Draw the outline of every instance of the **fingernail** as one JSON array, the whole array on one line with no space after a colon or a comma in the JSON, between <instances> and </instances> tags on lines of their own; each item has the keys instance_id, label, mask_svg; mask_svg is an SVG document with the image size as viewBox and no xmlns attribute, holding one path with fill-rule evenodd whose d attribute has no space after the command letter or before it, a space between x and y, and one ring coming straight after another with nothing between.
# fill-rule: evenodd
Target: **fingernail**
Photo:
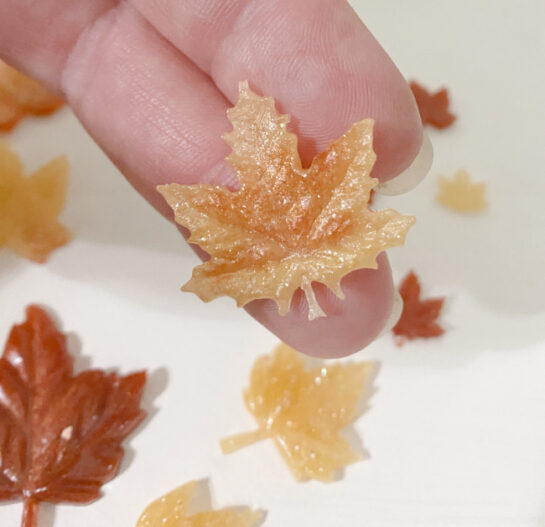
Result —
<instances>
[{"instance_id":1,"label":"fingernail","mask_svg":"<svg viewBox=\"0 0 545 527\"><path fill-rule=\"evenodd\" d=\"M397 290L396 290L394 294L392 309L391 313L388 319L379 336L380 337L390 332L400 319L402 312L404 303L402 298Z\"/></svg>"},{"instance_id":2,"label":"fingernail","mask_svg":"<svg viewBox=\"0 0 545 527\"><path fill-rule=\"evenodd\" d=\"M433 147L427 134L424 130L421 149L412 163L404 172L388 181L378 184L374 190L379 194L391 196L405 193L416 187L425 177L429 173L433 160Z\"/></svg>"}]
</instances>

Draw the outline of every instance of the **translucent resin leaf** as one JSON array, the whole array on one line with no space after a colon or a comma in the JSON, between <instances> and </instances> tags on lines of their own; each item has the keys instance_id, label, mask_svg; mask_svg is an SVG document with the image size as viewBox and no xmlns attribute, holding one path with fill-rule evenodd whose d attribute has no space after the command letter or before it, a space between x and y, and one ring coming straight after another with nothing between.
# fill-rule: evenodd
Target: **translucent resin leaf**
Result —
<instances>
[{"instance_id":1,"label":"translucent resin leaf","mask_svg":"<svg viewBox=\"0 0 545 527\"><path fill-rule=\"evenodd\" d=\"M485 195L486 189L486 185L484 182L472 183L468 172L464 170L460 170L451 178L441 176L439 180L439 189L436 199L442 205L457 212L465 213L478 212L487 208L487 203Z\"/></svg>"},{"instance_id":2,"label":"translucent resin leaf","mask_svg":"<svg viewBox=\"0 0 545 527\"><path fill-rule=\"evenodd\" d=\"M417 104L423 125L430 125L441 130L452 125L457 117L449 111L450 101L448 91L445 87L433 93L414 81L410 83L410 87Z\"/></svg>"},{"instance_id":3,"label":"translucent resin leaf","mask_svg":"<svg viewBox=\"0 0 545 527\"><path fill-rule=\"evenodd\" d=\"M373 363L325 363L306 371L303 357L283 343L269 356L264 356L257 359L252 370L249 386L244 394L244 400L249 411L254 415L259 427L256 431L240 434L223 439L220 444L224 453L229 453L263 439L273 439L296 479L315 479L327 482L331 481L338 470L361 459L360 455L353 450L347 440L338 433L358 417L359 406L373 368Z\"/></svg>"},{"instance_id":4,"label":"translucent resin leaf","mask_svg":"<svg viewBox=\"0 0 545 527\"><path fill-rule=\"evenodd\" d=\"M399 288L399 293L403 300L403 309L399 320L393 329L394 335L401 337L400 344L406 339L427 338L440 336L444 333L444 329L438 324L437 320L439 316L444 302L444 298L438 298L422 299L420 283L415 273L411 271L403 280Z\"/></svg>"},{"instance_id":5,"label":"translucent resin leaf","mask_svg":"<svg viewBox=\"0 0 545 527\"><path fill-rule=\"evenodd\" d=\"M8 131L14 127L22 117L28 114L35 115L46 115L52 113L64 104L63 100L52 94L38 82L24 75L0 60L0 131Z\"/></svg>"},{"instance_id":6,"label":"translucent resin leaf","mask_svg":"<svg viewBox=\"0 0 545 527\"><path fill-rule=\"evenodd\" d=\"M323 283L342 298L340 282L345 275L356 269L377 267L376 256L387 248L402 245L408 230L415 220L391 210L371 211L367 206L371 190L378 182L369 176L375 160L373 149L373 121L368 119L355 123L347 132L314 158L309 168L303 169L297 150L297 137L287 130L288 116L276 113L273 99L255 95L244 81L240 86L238 104L227 112L234 129L223 137L233 150L227 158L242 185L239 191L232 192L221 186L172 184L157 187L174 211L176 221L191 231L189 241L198 245L212 257L208 261L194 269L192 279L181 289L193 292L206 302L221 296L230 296L241 306L255 299L266 298L275 300L282 315L288 312L294 292L300 287L306 293L310 319L324 315L312 292L312 282Z\"/></svg>"},{"instance_id":7,"label":"translucent resin leaf","mask_svg":"<svg viewBox=\"0 0 545 527\"><path fill-rule=\"evenodd\" d=\"M58 331L50 317L39 307L29 306L25 323L13 326L0 361L0 500L22 499L25 503L22 527L36 527L38 502L69 502L86 503L99 498L101 486L117 475L124 453L121 443L145 417L140 403L146 378L145 371L125 376L91 369L74 375L72 358L67 352L65 335Z\"/></svg>"},{"instance_id":8,"label":"translucent resin leaf","mask_svg":"<svg viewBox=\"0 0 545 527\"><path fill-rule=\"evenodd\" d=\"M185 484L150 504L141 515L135 527L253 527L261 518L263 514L259 511L253 511L248 509L234 508L224 508L219 510L202 512L191 514L188 510L194 495L197 483L193 481Z\"/></svg>"},{"instance_id":9,"label":"translucent resin leaf","mask_svg":"<svg viewBox=\"0 0 545 527\"><path fill-rule=\"evenodd\" d=\"M66 199L68 183L68 162L64 156L58 157L41 168L29 177L24 177L23 168L18 156L5 144L0 143L0 247L6 246L21 256L40 263L45 262L52 251L68 242L71 237L70 231L56 220L63 208Z\"/></svg>"}]
</instances>

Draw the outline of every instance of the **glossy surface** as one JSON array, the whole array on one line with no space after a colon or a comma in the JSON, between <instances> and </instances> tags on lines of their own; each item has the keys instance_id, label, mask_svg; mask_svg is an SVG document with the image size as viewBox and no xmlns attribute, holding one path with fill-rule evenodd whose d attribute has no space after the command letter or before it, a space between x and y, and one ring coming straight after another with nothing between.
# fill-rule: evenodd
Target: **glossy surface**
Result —
<instances>
[{"instance_id":1,"label":"glossy surface","mask_svg":"<svg viewBox=\"0 0 545 527\"><path fill-rule=\"evenodd\" d=\"M403 309L399 320L392 330L395 335L403 338L399 341L400 345L404 339L428 338L441 336L445 331L436 320L439 316L444 302L444 298L421 299L421 286L417 276L412 270L403 280L399 288L399 293L403 300Z\"/></svg>"},{"instance_id":2,"label":"glossy surface","mask_svg":"<svg viewBox=\"0 0 545 527\"><path fill-rule=\"evenodd\" d=\"M377 268L376 256L387 248L402 245L408 230L415 220L390 209L375 212L367 208L370 191L378 182L369 175L375 161L373 149L373 121L369 119L355 123L348 132L315 157L309 169L303 169L297 150L297 136L287 131L289 116L276 113L273 98L257 96L244 81L240 86L238 104L227 112L234 129L223 137L233 150L227 158L242 185L239 191L232 192L223 187L204 185L166 185L158 188L174 211L177 222L191 231L190 242L197 244L211 256L210 260L194 269L192 278L182 289L196 293L205 302L224 295L234 298L239 306L258 298L270 298L276 302L281 314L288 313L293 294L299 288L303 289L307 298L310 319L324 315L314 296L311 283L320 281L342 298L340 280L351 271L362 268Z\"/></svg>"},{"instance_id":3,"label":"glossy surface","mask_svg":"<svg viewBox=\"0 0 545 527\"><path fill-rule=\"evenodd\" d=\"M435 92L431 92L417 82L411 81L410 86L411 90L415 98L420 114L423 125L431 125L439 129L447 128L452 125L456 119L456 116L450 112L450 100L448 90L443 88Z\"/></svg>"},{"instance_id":4,"label":"glossy surface","mask_svg":"<svg viewBox=\"0 0 545 527\"><path fill-rule=\"evenodd\" d=\"M454 211L464 213L478 212L487 208L488 204L485 196L486 190L486 182L472 183L468 172L464 170L459 170L451 179L440 175L439 182L439 188L436 199L440 204Z\"/></svg>"},{"instance_id":5,"label":"glossy surface","mask_svg":"<svg viewBox=\"0 0 545 527\"><path fill-rule=\"evenodd\" d=\"M65 335L58 331L51 319L43 310L35 306L29 306L25 323L14 326L8 338L0 363L0 500L22 500L26 503L22 527L35 527L37 523L37 504L42 501L86 503L99 498L101 486L117 474L124 454L121 443L143 419L145 413L139 408L146 377L143 372L122 377L114 373L106 373L100 370L89 370L73 375L73 358L67 352Z\"/></svg>"},{"instance_id":6,"label":"glossy surface","mask_svg":"<svg viewBox=\"0 0 545 527\"><path fill-rule=\"evenodd\" d=\"M64 104L63 100L57 97L51 93L38 82L24 75L0 60L0 131L10 131L26 114L39 115L46 115L52 113Z\"/></svg>"},{"instance_id":7,"label":"glossy surface","mask_svg":"<svg viewBox=\"0 0 545 527\"><path fill-rule=\"evenodd\" d=\"M229 453L262 439L273 439L293 474L297 480L314 479L331 482L341 468L363 459L338 432L358 418L358 409L373 367L373 363L329 363L307 370L302 356L285 344L280 344L271 355L259 357L252 368L249 388L244 393L244 399L247 407L257 420L259 428L255 431L226 438L221 441L223 453Z\"/></svg>"},{"instance_id":8,"label":"glossy surface","mask_svg":"<svg viewBox=\"0 0 545 527\"><path fill-rule=\"evenodd\" d=\"M68 242L71 237L70 231L56 220L65 205L68 183L68 163L66 158L61 156L53 160L28 177L24 176L22 163L17 155L6 144L0 143L0 247L7 247L19 255L39 263L45 262L52 251Z\"/></svg>"},{"instance_id":9,"label":"glossy surface","mask_svg":"<svg viewBox=\"0 0 545 527\"><path fill-rule=\"evenodd\" d=\"M543 0L482 2L354 0L354 8L408 77L425 80L431 88L448 85L460 122L448 130L428 129L436 153L433 171L414 192L392 198L377 196L376 207L391 207L419 218L407 240L407 247L388 251L397 285L411 268L421 277L423 297L448 296L440 321L447 330L443 338L413 340L400 350L389 333L362 351L360 359L381 362L370 409L352 425L371 458L347 468L343 479L329 486L313 481L301 485L293 479L272 441L263 441L229 456L221 455L217 440L226 434L258 428L241 399L254 360L275 347L276 338L225 297L206 304L193 294L180 294L177 286L188 279L197 261L176 230L133 191L66 107L48 119L25 119L8 139L31 169L61 152L68 154L74 176L62 221L77 234L68 248L56 251L46 267L34 265L0 249L0 336L7 336L11 321L22 318L23 307L34 300L50 306L61 316L64 331L75 331L94 367L120 366L124 372L147 368L151 372L146 406L154 416L129 442L135 458L105 490L105 497L85 507L66 506L43 509L44 527L133 527L146 504L184 482L210 476L214 508L242 504L267 509L266 527L545 527L545 305L543 205L545 193L543 131L545 120L545 70L542 66L545 8ZM477 180L488 181L489 209L475 218L448 211L434 202L438 174L450 175L465 166ZM20 523L21 505L16 503L0 506L0 527L16 527ZM307 80L316 63L298 73ZM166 379L154 374L167 367ZM85 359L76 357L76 364L85 367ZM302 94L313 85L301 83ZM361 56L345 48L348 57Z\"/></svg>"},{"instance_id":10,"label":"glossy surface","mask_svg":"<svg viewBox=\"0 0 545 527\"><path fill-rule=\"evenodd\" d=\"M190 508L197 484L194 480L181 486L150 504L141 515L135 527L253 527L263 515L260 511L254 511L244 508L225 508L213 511L191 513Z\"/></svg>"}]
</instances>

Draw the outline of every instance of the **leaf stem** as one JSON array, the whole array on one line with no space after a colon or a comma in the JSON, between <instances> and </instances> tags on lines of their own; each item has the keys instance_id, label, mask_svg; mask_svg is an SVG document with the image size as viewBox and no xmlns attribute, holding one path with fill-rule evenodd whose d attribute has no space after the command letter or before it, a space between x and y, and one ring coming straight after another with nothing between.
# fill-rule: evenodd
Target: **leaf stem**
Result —
<instances>
[{"instance_id":1,"label":"leaf stem","mask_svg":"<svg viewBox=\"0 0 545 527\"><path fill-rule=\"evenodd\" d=\"M21 527L37 527L38 523L38 514L39 502L32 499L25 499L23 503L24 503L23 514L22 520Z\"/></svg>"},{"instance_id":2,"label":"leaf stem","mask_svg":"<svg viewBox=\"0 0 545 527\"><path fill-rule=\"evenodd\" d=\"M302 278L301 288L304 292L307 300L308 308L308 315L309 321L319 317L325 317L326 315L318 303L311 283L305 275Z\"/></svg>"},{"instance_id":3,"label":"leaf stem","mask_svg":"<svg viewBox=\"0 0 545 527\"><path fill-rule=\"evenodd\" d=\"M267 430L259 429L251 431L237 434L224 438L220 440L220 446L224 454L228 454L254 443L269 438L269 433Z\"/></svg>"}]
</instances>

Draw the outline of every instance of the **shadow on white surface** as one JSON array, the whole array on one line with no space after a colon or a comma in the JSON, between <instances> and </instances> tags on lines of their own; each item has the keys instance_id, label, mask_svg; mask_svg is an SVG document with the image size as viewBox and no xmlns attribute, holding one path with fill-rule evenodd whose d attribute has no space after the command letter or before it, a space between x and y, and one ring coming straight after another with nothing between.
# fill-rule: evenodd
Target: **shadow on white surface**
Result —
<instances>
[{"instance_id":1,"label":"shadow on white surface","mask_svg":"<svg viewBox=\"0 0 545 527\"><path fill-rule=\"evenodd\" d=\"M167 368L159 368L150 373L148 372L142 399L141 406L145 411L146 415L144 419L140 424L123 442L123 447L124 453L117 476L122 474L132 463L136 455L135 450L130 446L131 440L145 428L157 413L159 410L154 404L155 401L165 390L169 380L169 374ZM66 333L67 350L73 360L74 374L76 375L82 372L93 368L91 357L83 354L83 348L81 340L77 333L73 332ZM41 306L53 320L58 330L62 332L62 321L53 309L42 304ZM102 369L107 373L116 373L120 375L127 375L128 373L121 371L117 364L110 368Z\"/></svg>"},{"instance_id":2,"label":"shadow on white surface","mask_svg":"<svg viewBox=\"0 0 545 527\"><path fill-rule=\"evenodd\" d=\"M196 481L195 489L187 510L187 515L193 515L200 512L213 510L213 502L210 488L209 477Z\"/></svg>"},{"instance_id":3,"label":"shadow on white surface","mask_svg":"<svg viewBox=\"0 0 545 527\"><path fill-rule=\"evenodd\" d=\"M462 215L443 208L434 201L439 170L434 170L421 189L395 200L379 197L377 201L380 206L390 206L416 215L418 220L403 251L394 251L392 261L398 283L409 270L414 269L422 280L424 297L445 295L447 299L440 321L448 329L447 334L441 341L441 351L450 341L451 330L457 332L456 345L465 349L514 349L543 340L545 336L545 239L543 235L545 227L539 202L545 195L545 179L535 182L532 196L527 196L524 189L516 188L505 178L488 178L473 176L476 181L488 179L489 208L480 214ZM458 308L463 298L467 310L468 302L473 313L460 313ZM457 326L449 327L449 320L456 320Z\"/></svg>"},{"instance_id":4,"label":"shadow on white surface","mask_svg":"<svg viewBox=\"0 0 545 527\"><path fill-rule=\"evenodd\" d=\"M0 248L0 285L1 287L4 283L8 283L12 279L22 270L21 259L15 255L5 248Z\"/></svg>"},{"instance_id":5,"label":"shadow on white surface","mask_svg":"<svg viewBox=\"0 0 545 527\"><path fill-rule=\"evenodd\" d=\"M98 288L114 295L144 304L153 304L160 309L172 309L172 298L165 291L177 291L183 282L189 278L191 269L198 261L175 228L140 197L88 135L67 108L47 119L24 121L9 137L10 143L23 159L28 174L55 156L65 152L70 162L70 185L66 206L59 220L73 231L74 237L69 244L52 252L49 261L41 268L67 279ZM0 285L26 271L31 264L2 249L0 253Z\"/></svg>"},{"instance_id":6,"label":"shadow on white surface","mask_svg":"<svg viewBox=\"0 0 545 527\"><path fill-rule=\"evenodd\" d=\"M73 360L74 370L75 375L92 367L92 363L90 355L83 355L83 345L81 340L77 333L73 332L66 333L67 349ZM48 314L54 319L57 328L61 328L60 319L51 308L44 306L40 306L47 310Z\"/></svg>"},{"instance_id":7,"label":"shadow on white surface","mask_svg":"<svg viewBox=\"0 0 545 527\"><path fill-rule=\"evenodd\" d=\"M38 518L38 525L41 527L54 527L55 525L56 505L43 502L40 504Z\"/></svg>"},{"instance_id":8,"label":"shadow on white surface","mask_svg":"<svg viewBox=\"0 0 545 527\"><path fill-rule=\"evenodd\" d=\"M342 437L348 441L352 450L362 457L357 463L366 462L370 457L370 453L364 445L362 435L358 433L355 427L357 422L373 407L369 400L379 391L375 383L381 368L381 363L373 361L371 373L367 379L362 397L359 399L355 418L352 424L340 431ZM346 469L350 469L350 465L344 469L340 470L334 479L336 481L340 480L345 476Z\"/></svg>"},{"instance_id":9,"label":"shadow on white surface","mask_svg":"<svg viewBox=\"0 0 545 527\"><path fill-rule=\"evenodd\" d=\"M165 391L169 378L168 370L165 368L160 368L148 374L141 406L146 412L146 417L140 424L126 439L123 443L124 455L120 467L118 475L123 474L130 466L134 460L137 454L135 450L130 444L133 437L142 431L159 411L159 408L154 405L155 400Z\"/></svg>"}]
</instances>

